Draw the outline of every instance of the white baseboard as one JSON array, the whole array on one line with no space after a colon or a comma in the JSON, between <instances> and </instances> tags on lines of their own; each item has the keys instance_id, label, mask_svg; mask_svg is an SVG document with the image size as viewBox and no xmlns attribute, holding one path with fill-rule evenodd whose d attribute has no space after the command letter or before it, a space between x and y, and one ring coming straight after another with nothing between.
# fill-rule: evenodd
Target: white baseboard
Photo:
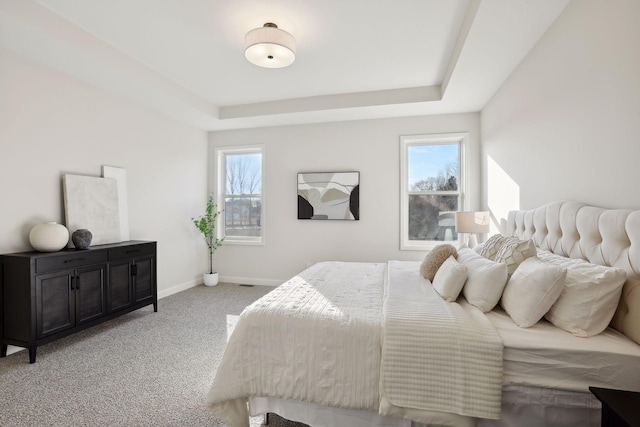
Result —
<instances>
[{"instance_id":1,"label":"white baseboard","mask_svg":"<svg viewBox=\"0 0 640 427\"><path fill-rule=\"evenodd\" d=\"M176 285L172 287L158 292L158 299L161 299L193 287L194 287L203 283L203 279L201 277L200 279L196 279Z\"/></svg>"},{"instance_id":2,"label":"white baseboard","mask_svg":"<svg viewBox=\"0 0 640 427\"><path fill-rule=\"evenodd\" d=\"M283 283L285 280L262 279L242 277L224 276L220 276L219 280L221 283L240 284L265 286L276 287ZM203 279L201 278L179 284L167 289L158 292L158 299L161 299L196 286L203 284Z\"/></svg>"},{"instance_id":3,"label":"white baseboard","mask_svg":"<svg viewBox=\"0 0 640 427\"><path fill-rule=\"evenodd\" d=\"M264 279L252 278L242 277L224 276L220 276L220 282L238 284L252 285L267 286L276 287L280 285L285 282L284 280Z\"/></svg>"},{"instance_id":4,"label":"white baseboard","mask_svg":"<svg viewBox=\"0 0 640 427\"><path fill-rule=\"evenodd\" d=\"M9 345L8 344L7 352L7 356L18 352L24 350L26 350L26 348Z\"/></svg>"}]
</instances>

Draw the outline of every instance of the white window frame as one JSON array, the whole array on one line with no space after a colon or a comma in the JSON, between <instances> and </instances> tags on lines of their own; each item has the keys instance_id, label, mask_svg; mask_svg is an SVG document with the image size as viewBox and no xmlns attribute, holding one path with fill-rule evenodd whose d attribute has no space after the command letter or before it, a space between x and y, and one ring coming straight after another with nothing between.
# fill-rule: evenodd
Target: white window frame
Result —
<instances>
[{"instance_id":1,"label":"white window frame","mask_svg":"<svg viewBox=\"0 0 640 427\"><path fill-rule=\"evenodd\" d=\"M265 147L261 144L256 145L217 147L215 149L215 156L217 169L216 174L216 193L217 203L219 207L225 207L226 191L226 169L225 156L229 154L246 154L261 153L261 213L260 211L261 237L225 236L226 227L224 222L226 217L224 213L218 217L219 223L217 229L218 238L225 238L223 244L244 245L264 245L266 241L265 235L266 228L265 205Z\"/></svg>"},{"instance_id":2,"label":"white window frame","mask_svg":"<svg viewBox=\"0 0 640 427\"><path fill-rule=\"evenodd\" d=\"M400 136L400 152L401 188L400 193L401 197L400 228L400 250L429 250L438 245L443 243L443 241L423 241L409 240L408 236L409 224L409 195L421 194L458 195L459 199L458 209L461 211L465 210L465 196L467 192L466 183L467 181L466 176L465 155L468 138L468 132L463 132L459 133L453 133L420 135ZM445 144L459 144L459 191L433 191L429 192L421 191L409 191L408 185L409 177L408 163L409 147L419 145L441 145ZM460 235L457 240L460 242Z\"/></svg>"}]
</instances>

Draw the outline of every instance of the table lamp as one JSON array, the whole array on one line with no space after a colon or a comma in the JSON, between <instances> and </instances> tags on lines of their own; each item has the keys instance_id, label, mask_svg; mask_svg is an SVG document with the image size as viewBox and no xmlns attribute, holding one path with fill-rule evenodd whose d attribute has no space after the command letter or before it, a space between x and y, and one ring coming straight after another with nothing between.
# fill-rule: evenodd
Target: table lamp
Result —
<instances>
[{"instance_id":1,"label":"table lamp","mask_svg":"<svg viewBox=\"0 0 640 427\"><path fill-rule=\"evenodd\" d=\"M477 243L477 239L476 234L481 233L488 233L490 230L490 219L488 211L477 211L475 212L456 212L456 232L461 233L468 233L468 246L472 249Z\"/></svg>"}]
</instances>

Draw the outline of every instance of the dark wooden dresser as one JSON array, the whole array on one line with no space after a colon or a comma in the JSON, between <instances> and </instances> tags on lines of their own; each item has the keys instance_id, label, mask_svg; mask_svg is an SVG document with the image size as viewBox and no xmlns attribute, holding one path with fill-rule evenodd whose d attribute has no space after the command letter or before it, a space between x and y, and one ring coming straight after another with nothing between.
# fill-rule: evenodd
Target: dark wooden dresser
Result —
<instances>
[{"instance_id":1,"label":"dark wooden dresser","mask_svg":"<svg viewBox=\"0 0 640 427\"><path fill-rule=\"evenodd\" d=\"M152 304L157 313L156 242L144 241L129 241L115 244L93 246L86 250L68 249L53 253L27 252L0 255L0 280L2 299L0 317L2 322L0 327L1 357L6 357L8 344L28 348L30 364L36 361L36 347L145 306Z\"/></svg>"}]
</instances>

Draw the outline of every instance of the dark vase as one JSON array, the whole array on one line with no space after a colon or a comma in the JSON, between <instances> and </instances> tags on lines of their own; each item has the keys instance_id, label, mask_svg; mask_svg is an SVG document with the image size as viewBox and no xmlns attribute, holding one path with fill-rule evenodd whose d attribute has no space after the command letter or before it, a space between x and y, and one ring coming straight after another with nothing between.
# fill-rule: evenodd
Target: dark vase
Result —
<instances>
[{"instance_id":1,"label":"dark vase","mask_svg":"<svg viewBox=\"0 0 640 427\"><path fill-rule=\"evenodd\" d=\"M92 233L87 229L77 229L72 234L72 241L76 249L89 249L92 239Z\"/></svg>"}]
</instances>

